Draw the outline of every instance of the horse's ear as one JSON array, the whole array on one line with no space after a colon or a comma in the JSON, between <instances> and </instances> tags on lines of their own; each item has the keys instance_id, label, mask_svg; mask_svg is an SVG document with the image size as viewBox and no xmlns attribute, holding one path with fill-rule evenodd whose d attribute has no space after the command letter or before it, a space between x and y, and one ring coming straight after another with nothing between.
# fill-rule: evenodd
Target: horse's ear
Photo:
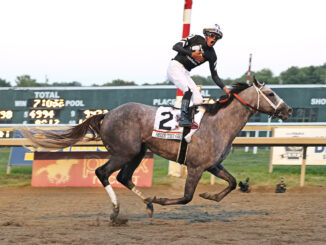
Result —
<instances>
[{"instance_id":1,"label":"horse's ear","mask_svg":"<svg viewBox=\"0 0 326 245\"><path fill-rule=\"evenodd\" d=\"M261 88L259 87L264 86L260 83L258 82L260 81L257 81L255 76L253 76L253 82L256 87Z\"/></svg>"}]
</instances>

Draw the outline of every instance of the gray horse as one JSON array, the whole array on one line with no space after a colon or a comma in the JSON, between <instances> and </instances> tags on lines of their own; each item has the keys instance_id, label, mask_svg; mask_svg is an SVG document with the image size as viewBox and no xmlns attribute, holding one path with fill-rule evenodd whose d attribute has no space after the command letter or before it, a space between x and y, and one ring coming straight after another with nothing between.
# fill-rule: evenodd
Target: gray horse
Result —
<instances>
[{"instance_id":1,"label":"gray horse","mask_svg":"<svg viewBox=\"0 0 326 245\"><path fill-rule=\"evenodd\" d=\"M110 175L120 169L117 180L141 198L147 206L148 215L152 216L153 210L153 203L164 205L185 204L191 201L197 185L204 171L208 171L217 177L227 181L229 185L223 190L217 194L203 193L199 195L203 198L219 202L230 192L236 188L236 180L221 164L228 154L231 148L232 142L254 113L259 112L285 120L291 116L292 110L274 91L254 79L252 87L244 83L239 83L233 86L230 99L225 104L217 103L210 105L205 105L206 111L200 125L200 129L193 135L187 151L186 164L188 172L185 185L184 196L176 199L153 197L147 197L137 189L132 181L132 176L148 149L160 156L173 161L177 159L180 141L159 139L152 136L156 107L135 103L128 103L120 106L105 114L97 115L92 117L81 124L61 133L46 131L37 131L42 137L38 136L27 130L23 132L26 137L33 141L36 146L48 148L62 148L70 146L83 139L87 132L91 132L94 139L101 139L111 155L110 160L96 170L96 174L108 193L113 204L113 212L110 218L115 221L119 213L119 204L116 196L109 182Z\"/></svg>"}]
</instances>

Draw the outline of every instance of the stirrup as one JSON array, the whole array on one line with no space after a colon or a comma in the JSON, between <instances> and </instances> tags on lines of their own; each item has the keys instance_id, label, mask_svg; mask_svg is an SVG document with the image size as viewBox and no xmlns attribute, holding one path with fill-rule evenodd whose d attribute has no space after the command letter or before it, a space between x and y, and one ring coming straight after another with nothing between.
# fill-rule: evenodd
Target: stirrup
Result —
<instances>
[{"instance_id":1,"label":"stirrup","mask_svg":"<svg viewBox=\"0 0 326 245\"><path fill-rule=\"evenodd\" d=\"M179 127L197 127L197 125L186 119L184 120L180 120L179 123Z\"/></svg>"}]
</instances>

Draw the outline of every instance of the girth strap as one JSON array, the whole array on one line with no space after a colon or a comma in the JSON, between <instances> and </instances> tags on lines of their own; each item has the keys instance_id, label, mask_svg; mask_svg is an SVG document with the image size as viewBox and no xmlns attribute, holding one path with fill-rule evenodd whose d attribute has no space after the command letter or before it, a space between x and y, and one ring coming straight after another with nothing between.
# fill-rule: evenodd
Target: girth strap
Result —
<instances>
[{"instance_id":1,"label":"girth strap","mask_svg":"<svg viewBox=\"0 0 326 245\"><path fill-rule=\"evenodd\" d=\"M189 127L185 127L183 131L182 140L181 140L178 154L176 162L180 163L181 164L185 164L186 160L186 156L188 147L188 143L186 142L185 137L190 131L191 129Z\"/></svg>"}]
</instances>

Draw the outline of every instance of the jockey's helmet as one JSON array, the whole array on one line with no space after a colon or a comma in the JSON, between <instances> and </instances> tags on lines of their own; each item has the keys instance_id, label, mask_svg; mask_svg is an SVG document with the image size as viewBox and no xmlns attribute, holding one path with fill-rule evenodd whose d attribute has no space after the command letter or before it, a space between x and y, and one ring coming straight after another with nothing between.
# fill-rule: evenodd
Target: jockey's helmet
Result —
<instances>
[{"instance_id":1,"label":"jockey's helmet","mask_svg":"<svg viewBox=\"0 0 326 245\"><path fill-rule=\"evenodd\" d=\"M214 35L215 34L217 38L217 40L222 39L223 35L223 34L220 29L220 26L217 24L215 24L211 26L203 29L203 34L206 36L210 35L210 33Z\"/></svg>"}]
</instances>

